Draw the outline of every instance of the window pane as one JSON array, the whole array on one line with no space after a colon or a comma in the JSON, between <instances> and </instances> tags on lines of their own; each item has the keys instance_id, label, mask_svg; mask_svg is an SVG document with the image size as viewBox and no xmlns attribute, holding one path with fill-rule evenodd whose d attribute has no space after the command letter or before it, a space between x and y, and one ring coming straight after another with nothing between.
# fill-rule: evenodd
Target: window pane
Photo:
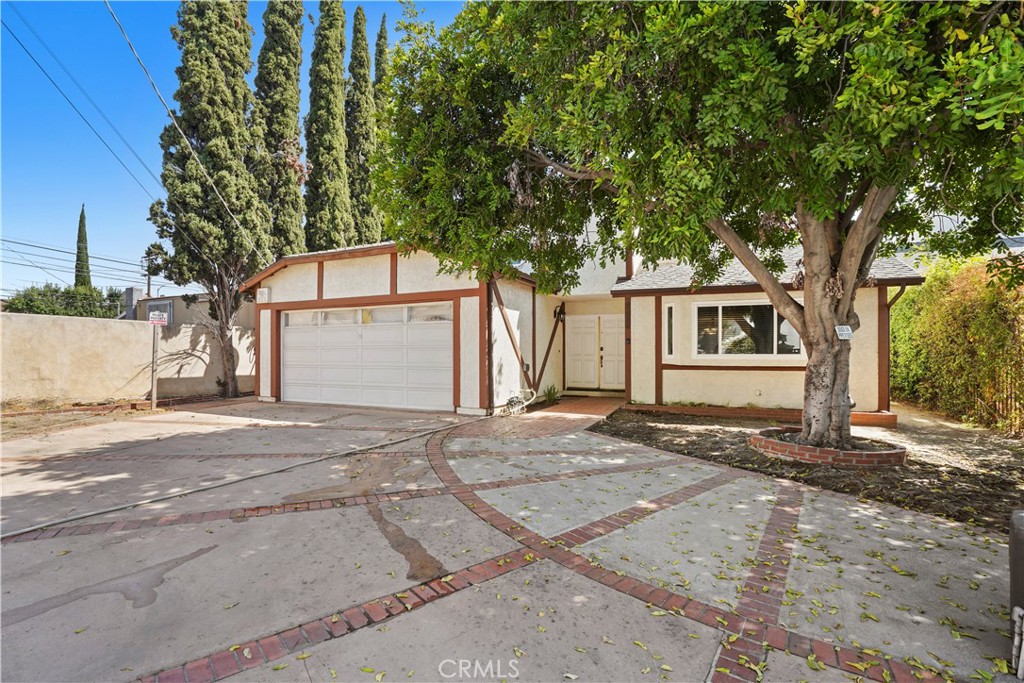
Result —
<instances>
[{"instance_id":1,"label":"window pane","mask_svg":"<svg viewBox=\"0 0 1024 683\"><path fill-rule=\"evenodd\" d=\"M383 307L381 308L363 309L363 322L371 324L390 323L404 323L405 311L404 307Z\"/></svg>"},{"instance_id":2,"label":"window pane","mask_svg":"<svg viewBox=\"0 0 1024 683\"><path fill-rule=\"evenodd\" d=\"M437 304L414 306L409 307L409 322L429 322L452 321L453 317L451 303Z\"/></svg>"},{"instance_id":3,"label":"window pane","mask_svg":"<svg viewBox=\"0 0 1024 683\"><path fill-rule=\"evenodd\" d=\"M324 313L322 324L325 326L350 325L356 324L358 320L357 314L359 309L347 309L349 310L328 311Z\"/></svg>"},{"instance_id":4,"label":"window pane","mask_svg":"<svg viewBox=\"0 0 1024 683\"><path fill-rule=\"evenodd\" d=\"M718 354L718 306L713 307L699 307L697 315L697 330L698 334L697 341L698 355L711 354Z\"/></svg>"},{"instance_id":5,"label":"window pane","mask_svg":"<svg viewBox=\"0 0 1024 683\"><path fill-rule=\"evenodd\" d=\"M674 355L674 306L668 306L667 309L666 321L667 331L667 355L671 356Z\"/></svg>"},{"instance_id":6,"label":"window pane","mask_svg":"<svg viewBox=\"0 0 1024 683\"><path fill-rule=\"evenodd\" d=\"M748 305L744 306L722 306L722 346L724 354L772 354L774 339L774 311L770 305Z\"/></svg>"},{"instance_id":7,"label":"window pane","mask_svg":"<svg viewBox=\"0 0 1024 683\"><path fill-rule=\"evenodd\" d=\"M777 351L778 354L799 354L801 351L801 342L800 338L791 324L780 315L778 316Z\"/></svg>"},{"instance_id":8,"label":"window pane","mask_svg":"<svg viewBox=\"0 0 1024 683\"><path fill-rule=\"evenodd\" d=\"M286 327L314 326L318 325L319 312L293 312L285 314L285 323Z\"/></svg>"}]
</instances>

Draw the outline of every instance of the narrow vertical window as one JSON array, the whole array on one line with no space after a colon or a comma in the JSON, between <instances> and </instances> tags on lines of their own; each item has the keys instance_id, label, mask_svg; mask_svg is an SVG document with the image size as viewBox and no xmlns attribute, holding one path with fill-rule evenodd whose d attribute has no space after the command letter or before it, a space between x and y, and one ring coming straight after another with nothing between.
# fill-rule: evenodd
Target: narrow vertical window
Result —
<instances>
[{"instance_id":1,"label":"narrow vertical window","mask_svg":"<svg viewBox=\"0 0 1024 683\"><path fill-rule=\"evenodd\" d=\"M668 356L674 356L674 305L668 305L666 309L666 351Z\"/></svg>"}]
</instances>

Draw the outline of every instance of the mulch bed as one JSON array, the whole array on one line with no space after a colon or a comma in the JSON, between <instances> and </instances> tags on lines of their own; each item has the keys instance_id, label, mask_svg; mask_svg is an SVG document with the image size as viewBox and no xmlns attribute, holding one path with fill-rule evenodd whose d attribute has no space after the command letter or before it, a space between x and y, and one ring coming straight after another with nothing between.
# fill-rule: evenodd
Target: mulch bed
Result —
<instances>
[{"instance_id":1,"label":"mulch bed","mask_svg":"<svg viewBox=\"0 0 1024 683\"><path fill-rule=\"evenodd\" d=\"M770 457L748 446L748 436L769 425L742 421L718 420L657 412L620 410L591 430L656 448L852 495L862 499L877 501L970 524L1003 534L1007 533L1011 512L1024 506L1024 448L1007 448L1004 439L993 443L993 451L980 466L974 466L952 453L947 458L931 452L923 455L916 453L912 445L908 445L908 461L905 467L869 469L813 465Z\"/></svg>"}]
</instances>

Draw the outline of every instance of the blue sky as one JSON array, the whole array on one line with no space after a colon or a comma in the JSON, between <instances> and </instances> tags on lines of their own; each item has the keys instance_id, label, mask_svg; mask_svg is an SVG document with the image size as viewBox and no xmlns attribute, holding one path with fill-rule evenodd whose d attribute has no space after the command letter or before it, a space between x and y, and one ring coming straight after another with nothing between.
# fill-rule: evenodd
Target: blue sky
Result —
<instances>
[{"instance_id":1,"label":"blue sky","mask_svg":"<svg viewBox=\"0 0 1024 683\"><path fill-rule=\"evenodd\" d=\"M133 266L121 262L96 260L97 256L137 263L156 235L147 219L151 199L93 133L4 28L0 44L0 229L5 239L74 251L80 205L86 205L93 285L101 286L143 286L144 279ZM0 16L153 196L162 197L163 191L14 11L19 11L157 176L160 164L159 134L168 118L102 2L19 2L0 2ZM176 20L177 2L113 2L114 9L168 102L178 86L174 73L180 57L168 29ZM34 283L73 281L73 255L3 242L2 286L4 295ZM403 12L398 2L364 2L371 52L382 15L387 13L390 42L397 40L395 24ZM418 2L425 18L443 27L461 10L462 2ZM250 2L249 21L255 27L253 62L262 41L261 19L267 2ZM306 82L314 32L308 21L304 30L303 113L307 94ZM357 2L345 2L349 32ZM307 13L318 16L317 2L305 2ZM182 292L177 286L161 286L160 294Z\"/></svg>"}]
</instances>

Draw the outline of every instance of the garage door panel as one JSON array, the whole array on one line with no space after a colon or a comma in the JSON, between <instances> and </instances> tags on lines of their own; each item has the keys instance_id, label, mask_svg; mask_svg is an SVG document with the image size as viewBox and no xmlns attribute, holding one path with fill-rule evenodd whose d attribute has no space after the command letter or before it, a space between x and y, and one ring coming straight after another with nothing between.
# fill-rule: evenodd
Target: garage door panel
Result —
<instances>
[{"instance_id":1,"label":"garage door panel","mask_svg":"<svg viewBox=\"0 0 1024 683\"><path fill-rule=\"evenodd\" d=\"M405 364L406 350L404 347L384 347L368 348L364 346L361 351L361 358L363 365Z\"/></svg>"},{"instance_id":2,"label":"garage door panel","mask_svg":"<svg viewBox=\"0 0 1024 683\"><path fill-rule=\"evenodd\" d=\"M342 404L444 410L452 410L453 327L451 321L423 322L424 312L402 308L414 322L379 322L384 319L404 319L406 314L387 311L389 317L380 312L369 317L347 309L303 312L313 321L325 321L322 326L286 327L282 330L282 399L290 401L338 403Z\"/></svg>"},{"instance_id":3,"label":"garage door panel","mask_svg":"<svg viewBox=\"0 0 1024 683\"><path fill-rule=\"evenodd\" d=\"M452 378L452 368L409 368L407 372L407 383L409 387L433 388L450 386Z\"/></svg>"},{"instance_id":4,"label":"garage door panel","mask_svg":"<svg viewBox=\"0 0 1024 683\"><path fill-rule=\"evenodd\" d=\"M361 370L361 383L365 385L368 384L401 387L405 385L406 379L406 370L402 367L363 367Z\"/></svg>"},{"instance_id":5,"label":"garage door panel","mask_svg":"<svg viewBox=\"0 0 1024 683\"><path fill-rule=\"evenodd\" d=\"M358 385L360 382L360 369L358 366L342 367L334 367L324 366L320 368L320 380L326 384L349 384Z\"/></svg>"}]
</instances>

